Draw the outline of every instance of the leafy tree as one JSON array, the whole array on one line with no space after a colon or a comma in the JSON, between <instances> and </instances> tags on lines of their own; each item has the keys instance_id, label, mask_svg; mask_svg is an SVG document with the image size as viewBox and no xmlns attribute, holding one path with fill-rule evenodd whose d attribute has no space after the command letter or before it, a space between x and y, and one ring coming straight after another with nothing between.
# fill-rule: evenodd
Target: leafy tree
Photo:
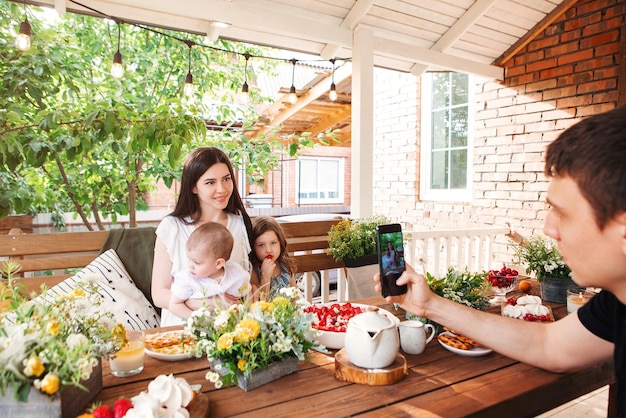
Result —
<instances>
[{"instance_id":1,"label":"leafy tree","mask_svg":"<svg viewBox=\"0 0 626 418\"><path fill-rule=\"evenodd\" d=\"M244 166L250 181L258 181L278 163L272 149L283 145L270 137L255 141L245 137L240 130L207 131L206 121L251 123L258 117L252 108L232 105L243 80L243 61L234 53L200 47L202 38L122 24L120 41L125 71L124 77L118 80L109 75L113 54L117 49L117 23L104 19L68 14L52 25L44 24L41 13L32 8L28 18L33 28L33 41L30 51L19 52L12 43L23 12L17 5L0 2L0 46L2 82L0 91L0 218L11 212L75 212L89 229L93 229L88 216L93 216L99 229L105 229L100 215L110 216L114 223L119 215L129 215L131 227L136 225L135 210L147 208L143 196L162 178L168 187L179 174L182 157L195 146L211 144L224 149L236 164ZM261 56L264 50L246 45L219 41L218 48ZM191 99L184 98L181 89L188 70L189 54L196 92ZM294 156L301 146L313 145L310 138L303 136L290 139L289 153ZM252 88L258 102L264 99Z\"/></svg>"}]
</instances>

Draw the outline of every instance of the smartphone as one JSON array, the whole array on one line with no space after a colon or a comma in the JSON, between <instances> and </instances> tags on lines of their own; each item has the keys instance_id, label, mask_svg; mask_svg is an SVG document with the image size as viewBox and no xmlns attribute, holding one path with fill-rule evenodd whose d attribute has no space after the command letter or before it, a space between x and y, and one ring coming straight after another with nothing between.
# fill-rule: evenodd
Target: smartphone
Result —
<instances>
[{"instance_id":1,"label":"smartphone","mask_svg":"<svg viewBox=\"0 0 626 418\"><path fill-rule=\"evenodd\" d=\"M405 270L405 263L403 237L401 225L397 224L387 224L377 226L376 231L378 255L378 260L380 272L382 292L382 297L400 295L407 292L407 285L400 286L396 285L396 281Z\"/></svg>"}]
</instances>

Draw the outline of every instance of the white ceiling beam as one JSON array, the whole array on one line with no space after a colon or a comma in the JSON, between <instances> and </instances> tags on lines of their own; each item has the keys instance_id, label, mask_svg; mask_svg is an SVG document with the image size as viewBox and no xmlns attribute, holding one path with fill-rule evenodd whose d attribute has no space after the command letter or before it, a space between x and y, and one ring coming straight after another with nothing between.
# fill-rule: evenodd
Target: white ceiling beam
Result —
<instances>
[{"instance_id":1,"label":"white ceiling beam","mask_svg":"<svg viewBox=\"0 0 626 418\"><path fill-rule=\"evenodd\" d=\"M65 14L67 10L67 0L55 0L54 3L54 7L59 16L61 16Z\"/></svg>"},{"instance_id":2,"label":"white ceiling beam","mask_svg":"<svg viewBox=\"0 0 626 418\"><path fill-rule=\"evenodd\" d=\"M445 52L459 39L463 36L476 21L482 17L497 0L478 0L475 4L454 23L439 39L430 49L434 51ZM410 72L413 75L418 77L428 70L429 65L417 63L411 67Z\"/></svg>"},{"instance_id":3,"label":"white ceiling beam","mask_svg":"<svg viewBox=\"0 0 626 418\"><path fill-rule=\"evenodd\" d=\"M350 10L342 22L340 26L342 28L348 29L352 31L367 14L373 5L375 0L361 0L356 2L354 6ZM325 46L320 53L320 56L325 59L330 59L336 57L337 52L341 49L341 45L334 43Z\"/></svg>"},{"instance_id":4,"label":"white ceiling beam","mask_svg":"<svg viewBox=\"0 0 626 418\"><path fill-rule=\"evenodd\" d=\"M418 63L435 66L462 73L468 73L489 79L504 80L504 69L493 65L479 63L475 61L449 55L438 51L434 51L430 49L415 47L413 45L378 37L374 38L374 49L378 51L384 51L384 55L408 58Z\"/></svg>"}]
</instances>

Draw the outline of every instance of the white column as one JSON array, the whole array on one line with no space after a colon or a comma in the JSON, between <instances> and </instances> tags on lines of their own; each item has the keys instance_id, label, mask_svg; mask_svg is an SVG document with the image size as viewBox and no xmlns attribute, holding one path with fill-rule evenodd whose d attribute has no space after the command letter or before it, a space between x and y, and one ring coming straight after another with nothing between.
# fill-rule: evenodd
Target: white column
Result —
<instances>
[{"instance_id":1,"label":"white column","mask_svg":"<svg viewBox=\"0 0 626 418\"><path fill-rule=\"evenodd\" d=\"M373 215L373 157L374 109L373 96L374 77L373 54L374 36L371 30L357 28L354 33L354 38L352 54L353 73L352 82L352 133L351 158L352 162L351 175L351 215L354 219Z\"/></svg>"}]
</instances>

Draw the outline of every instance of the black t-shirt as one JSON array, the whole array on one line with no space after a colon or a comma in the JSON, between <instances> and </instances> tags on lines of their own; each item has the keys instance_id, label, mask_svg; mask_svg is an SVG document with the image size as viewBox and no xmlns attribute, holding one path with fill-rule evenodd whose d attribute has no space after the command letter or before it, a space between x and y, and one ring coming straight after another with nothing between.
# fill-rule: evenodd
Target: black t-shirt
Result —
<instances>
[{"instance_id":1,"label":"black t-shirt","mask_svg":"<svg viewBox=\"0 0 626 418\"><path fill-rule=\"evenodd\" d=\"M586 304L578 310L578 316L583 326L595 335L615 344L614 359L615 373L617 385L617 409L619 417L626 417L626 305L622 304L612 293L603 290Z\"/></svg>"}]
</instances>

